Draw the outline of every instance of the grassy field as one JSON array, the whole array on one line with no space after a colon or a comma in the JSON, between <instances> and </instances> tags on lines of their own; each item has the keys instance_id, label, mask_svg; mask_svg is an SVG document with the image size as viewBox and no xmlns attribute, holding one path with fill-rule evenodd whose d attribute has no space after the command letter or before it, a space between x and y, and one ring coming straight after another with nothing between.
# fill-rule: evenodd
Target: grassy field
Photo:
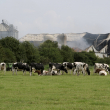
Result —
<instances>
[{"instance_id":1,"label":"grassy field","mask_svg":"<svg viewBox=\"0 0 110 110\"><path fill-rule=\"evenodd\" d=\"M91 74L90 76L86 75L87 76L79 75L80 76L70 74L66 74L59 76L39 76L33 72L33 76L29 76L29 72L27 72L27 74L23 76L23 72L18 72L18 75L12 75L12 72L6 72L5 76L4 74L1 70L0 73L0 110L109 110L110 108L110 81L110 75L104 76L95 75ZM91 70L92 72L92 67Z\"/></svg>"}]
</instances>

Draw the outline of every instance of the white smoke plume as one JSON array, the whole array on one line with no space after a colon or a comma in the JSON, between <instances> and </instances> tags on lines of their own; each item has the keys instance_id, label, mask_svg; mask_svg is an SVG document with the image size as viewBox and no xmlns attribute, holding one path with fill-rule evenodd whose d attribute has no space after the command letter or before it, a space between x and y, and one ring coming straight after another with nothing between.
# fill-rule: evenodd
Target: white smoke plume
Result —
<instances>
[{"instance_id":1,"label":"white smoke plume","mask_svg":"<svg viewBox=\"0 0 110 110\"><path fill-rule=\"evenodd\" d=\"M84 50L90 46L90 44L88 44L88 42L83 38L79 38L81 39L75 39L74 41L68 42L67 43L68 46L72 48L78 48L82 50Z\"/></svg>"}]
</instances>

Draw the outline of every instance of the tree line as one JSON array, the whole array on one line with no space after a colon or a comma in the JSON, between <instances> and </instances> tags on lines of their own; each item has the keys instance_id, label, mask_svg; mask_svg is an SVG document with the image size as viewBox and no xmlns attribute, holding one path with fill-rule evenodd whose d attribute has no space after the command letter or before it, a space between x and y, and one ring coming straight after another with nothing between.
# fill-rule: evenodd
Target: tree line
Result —
<instances>
[{"instance_id":1,"label":"tree line","mask_svg":"<svg viewBox=\"0 0 110 110\"><path fill-rule=\"evenodd\" d=\"M1 39L0 40L0 62L12 63L15 62L25 62L29 63L34 62L40 63L47 64L50 62L60 63L65 62L75 62L75 61L88 63L90 65L94 65L95 62L105 63L110 64L110 58L103 58L105 59L99 58L97 57L94 52L84 52L86 51L80 52L76 52L71 48L67 46L62 45L59 49L58 44L58 42L55 42L48 40L41 44L37 47L36 47L31 43L27 41L21 42L18 40L12 37L6 37Z\"/></svg>"}]
</instances>

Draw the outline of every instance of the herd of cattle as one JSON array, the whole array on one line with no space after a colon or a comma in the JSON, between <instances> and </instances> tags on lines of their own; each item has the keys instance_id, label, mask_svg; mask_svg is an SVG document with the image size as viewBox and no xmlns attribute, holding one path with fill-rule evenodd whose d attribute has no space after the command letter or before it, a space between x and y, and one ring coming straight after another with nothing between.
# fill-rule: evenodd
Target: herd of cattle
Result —
<instances>
[{"instance_id":1,"label":"herd of cattle","mask_svg":"<svg viewBox=\"0 0 110 110\"><path fill-rule=\"evenodd\" d=\"M17 63L13 63L11 70L12 70L14 76L15 71L17 75L17 71L19 70L22 70L23 72L23 76L25 72L26 75L26 71L29 71L30 72L30 76L31 76L33 71L35 72L33 73L38 73L38 75L59 75L63 74L65 71L67 74L70 69L72 74L73 73L74 76L77 73L78 76L80 73L80 71L83 75L87 74L90 75L90 72L89 67L87 63L80 62L68 63L70 62L56 63L49 63L49 68L48 72L47 70L44 70L44 65L41 63L34 63L26 64L28 63L15 62ZM100 75L105 75L106 77L108 71L108 75L110 73L110 69L108 64L102 63L95 63L94 68L94 73L98 73ZM2 62L4 63L0 63L0 70L4 70L5 73L6 71L6 63ZM62 70L62 73L61 72Z\"/></svg>"}]
</instances>

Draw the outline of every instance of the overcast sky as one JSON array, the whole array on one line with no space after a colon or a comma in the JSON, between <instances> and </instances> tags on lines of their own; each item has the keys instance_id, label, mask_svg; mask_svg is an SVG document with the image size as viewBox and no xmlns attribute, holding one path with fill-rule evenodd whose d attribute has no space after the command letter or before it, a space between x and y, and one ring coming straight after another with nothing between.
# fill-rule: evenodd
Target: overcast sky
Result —
<instances>
[{"instance_id":1,"label":"overcast sky","mask_svg":"<svg viewBox=\"0 0 110 110\"><path fill-rule=\"evenodd\" d=\"M0 22L1 24L3 18L9 22L7 23L14 24L15 27L16 25L19 32L19 39L27 34L34 34L47 33L51 34L58 33L80 33L87 32L95 34L104 33L110 33L110 0L0 0Z\"/></svg>"}]
</instances>

